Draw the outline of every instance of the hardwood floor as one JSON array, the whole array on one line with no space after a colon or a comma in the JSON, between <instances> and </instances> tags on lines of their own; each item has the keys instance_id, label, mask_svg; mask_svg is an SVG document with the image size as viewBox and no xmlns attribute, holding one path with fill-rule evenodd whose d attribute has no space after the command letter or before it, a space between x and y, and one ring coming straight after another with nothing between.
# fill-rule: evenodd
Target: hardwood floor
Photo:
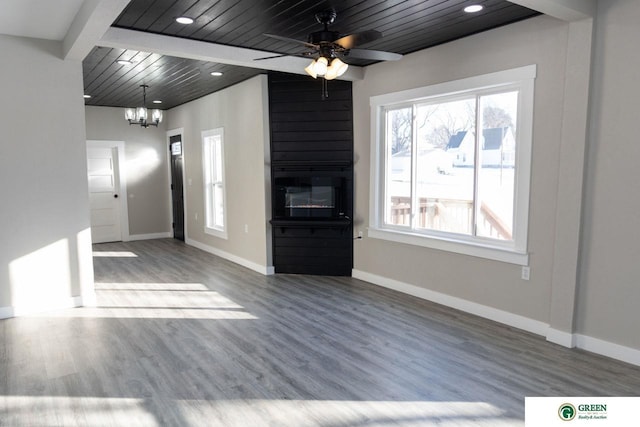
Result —
<instances>
[{"instance_id":1,"label":"hardwood floor","mask_svg":"<svg viewBox=\"0 0 640 427\"><path fill-rule=\"evenodd\" d=\"M523 426L525 396L640 396L640 368L617 361L546 342L543 338L350 278L284 275L264 276L171 239L158 240L94 245L95 276L99 307L72 309L0 321L0 425L63 426L126 425L157 426Z\"/></svg>"}]
</instances>

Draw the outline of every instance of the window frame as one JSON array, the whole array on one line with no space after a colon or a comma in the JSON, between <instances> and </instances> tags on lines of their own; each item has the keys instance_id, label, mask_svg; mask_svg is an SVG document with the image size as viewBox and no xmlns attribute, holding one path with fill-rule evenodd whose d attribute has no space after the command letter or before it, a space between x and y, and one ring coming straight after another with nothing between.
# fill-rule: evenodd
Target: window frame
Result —
<instances>
[{"instance_id":1,"label":"window frame","mask_svg":"<svg viewBox=\"0 0 640 427\"><path fill-rule=\"evenodd\" d=\"M536 64L408 90L370 97L371 130L370 205L368 237L442 250L515 264L528 266L529 256L527 251L533 120L534 94L534 83L536 75ZM386 175L385 111L390 108L396 108L423 102L431 102L440 99L444 102L464 95L489 93L501 90L508 91L516 88L519 92L516 131L517 137L515 163L514 216L513 241L501 241L484 237L432 230L419 231L391 225L384 223Z\"/></svg>"},{"instance_id":2,"label":"window frame","mask_svg":"<svg viewBox=\"0 0 640 427\"><path fill-rule=\"evenodd\" d=\"M225 239L228 239L227 224L226 180L225 169L224 128L217 128L201 132L202 148L203 193L204 215L204 233ZM215 225L215 191L210 192L209 187L213 185L220 185L222 189L222 208L223 212L222 225ZM215 158L215 147L211 147L215 137L219 137L221 159ZM220 167L221 182L213 182L212 176L216 171L216 166ZM209 171L209 163L210 161L213 169ZM218 165L216 160L220 160ZM212 220L214 224L210 224Z\"/></svg>"}]
</instances>

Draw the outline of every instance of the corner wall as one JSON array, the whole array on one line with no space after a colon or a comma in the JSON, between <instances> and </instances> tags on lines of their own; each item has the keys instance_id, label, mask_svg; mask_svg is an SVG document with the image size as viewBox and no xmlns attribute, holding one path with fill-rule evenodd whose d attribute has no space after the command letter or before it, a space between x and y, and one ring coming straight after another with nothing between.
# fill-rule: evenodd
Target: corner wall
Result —
<instances>
[{"instance_id":1,"label":"corner wall","mask_svg":"<svg viewBox=\"0 0 640 427\"><path fill-rule=\"evenodd\" d=\"M268 95L267 75L260 75L241 83L170 110L166 113L168 130L180 128L184 129L183 140L185 187L185 223L187 243L221 256L252 269L267 274L273 271L271 253L271 230L268 222L271 210L270 201ZM224 128L224 143L228 240L204 233L204 202L201 131Z\"/></svg>"},{"instance_id":2,"label":"corner wall","mask_svg":"<svg viewBox=\"0 0 640 427\"><path fill-rule=\"evenodd\" d=\"M640 4L635 0L599 1L596 22L592 94L591 135L586 170L586 184L580 276L580 286L578 292L577 333L594 339L590 341L595 350L603 346L601 340L640 350L640 336L636 326L640 324L638 305L640 298L640 261L640 166L640 144L636 135L636 128L638 113L640 56L636 47L640 42Z\"/></svg>"},{"instance_id":3,"label":"corner wall","mask_svg":"<svg viewBox=\"0 0 640 427\"><path fill-rule=\"evenodd\" d=\"M0 35L0 50L7 59L0 68L0 88L4 101L0 106L0 115L3 119L2 140L2 151L0 155L0 178L3 183L1 192L3 203L0 213L0 233L3 237L0 247L0 318L60 307L66 307L92 302L94 297L87 180L83 95L81 62L60 60L61 43Z\"/></svg>"}]
</instances>

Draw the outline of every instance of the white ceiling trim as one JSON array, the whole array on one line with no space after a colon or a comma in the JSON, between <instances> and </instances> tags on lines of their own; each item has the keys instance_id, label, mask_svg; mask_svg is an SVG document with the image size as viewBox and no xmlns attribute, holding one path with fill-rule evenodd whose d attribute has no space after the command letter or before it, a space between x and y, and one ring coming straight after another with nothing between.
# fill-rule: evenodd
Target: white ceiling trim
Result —
<instances>
[{"instance_id":1,"label":"white ceiling trim","mask_svg":"<svg viewBox=\"0 0 640 427\"><path fill-rule=\"evenodd\" d=\"M119 15L129 2L129 0L85 0L69 27L63 40L63 58L78 60L82 61L95 45L96 41L109 29L111 24Z\"/></svg>"},{"instance_id":2,"label":"white ceiling trim","mask_svg":"<svg viewBox=\"0 0 640 427\"><path fill-rule=\"evenodd\" d=\"M597 0L508 0L512 3L520 5L564 21L575 21L592 18L596 15L597 9Z\"/></svg>"},{"instance_id":3,"label":"white ceiling trim","mask_svg":"<svg viewBox=\"0 0 640 427\"><path fill-rule=\"evenodd\" d=\"M62 41L74 17L82 5L83 0L1 0L0 5L0 33L13 36L34 38L57 41Z\"/></svg>"},{"instance_id":4,"label":"white ceiling trim","mask_svg":"<svg viewBox=\"0 0 640 427\"><path fill-rule=\"evenodd\" d=\"M309 59L292 56L288 56L258 61L254 59L278 54L272 52L234 47L212 43L179 38L111 27L96 44L100 46L156 53L164 55L233 65L252 68L256 68L305 75L304 68L310 63ZM362 80L364 76L364 68L350 65L347 71L340 79L349 81Z\"/></svg>"}]
</instances>

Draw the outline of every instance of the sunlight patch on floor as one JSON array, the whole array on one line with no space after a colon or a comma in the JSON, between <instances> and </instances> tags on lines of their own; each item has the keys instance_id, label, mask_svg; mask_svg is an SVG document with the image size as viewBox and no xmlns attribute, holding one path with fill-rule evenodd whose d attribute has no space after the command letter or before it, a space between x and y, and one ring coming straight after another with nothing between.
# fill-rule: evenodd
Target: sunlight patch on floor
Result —
<instances>
[{"instance_id":1,"label":"sunlight patch on floor","mask_svg":"<svg viewBox=\"0 0 640 427\"><path fill-rule=\"evenodd\" d=\"M233 426L320 426L327 427L350 426L402 426L407 427L430 426L451 427L455 426L486 427L523 426L523 420L505 415L504 411L486 402L390 401L289 400L268 399L254 400L177 400L156 396L144 399L134 398L112 398L49 396L0 396L0 420L6 420L8 424L28 424L46 420L56 420L62 425L68 426L85 425L125 425L160 426L166 423L184 426L216 425Z\"/></svg>"},{"instance_id":2,"label":"sunlight patch on floor","mask_svg":"<svg viewBox=\"0 0 640 427\"><path fill-rule=\"evenodd\" d=\"M132 283L120 282L115 283L99 282L95 282L95 291L104 290L153 290L182 291L210 291L203 283L138 283L130 282Z\"/></svg>"},{"instance_id":3,"label":"sunlight patch on floor","mask_svg":"<svg viewBox=\"0 0 640 427\"><path fill-rule=\"evenodd\" d=\"M54 311L28 316L32 317L63 318L108 318L131 319L191 319L214 320L255 320L259 318L245 311L237 310L215 309L216 308L208 309L197 308L193 309L185 308L147 308L133 307L113 308L88 307L66 310Z\"/></svg>"},{"instance_id":4,"label":"sunlight patch on floor","mask_svg":"<svg viewBox=\"0 0 640 427\"><path fill-rule=\"evenodd\" d=\"M31 317L101 318L173 319L246 320L254 320L259 318L250 313L242 306L216 291L211 290L201 283L103 283L95 283L97 303L95 307L84 307L68 310L53 311L35 315Z\"/></svg>"},{"instance_id":5,"label":"sunlight patch on floor","mask_svg":"<svg viewBox=\"0 0 640 427\"><path fill-rule=\"evenodd\" d=\"M134 257L138 257L138 255L130 251L93 251L93 257L115 257L119 258Z\"/></svg>"}]
</instances>

